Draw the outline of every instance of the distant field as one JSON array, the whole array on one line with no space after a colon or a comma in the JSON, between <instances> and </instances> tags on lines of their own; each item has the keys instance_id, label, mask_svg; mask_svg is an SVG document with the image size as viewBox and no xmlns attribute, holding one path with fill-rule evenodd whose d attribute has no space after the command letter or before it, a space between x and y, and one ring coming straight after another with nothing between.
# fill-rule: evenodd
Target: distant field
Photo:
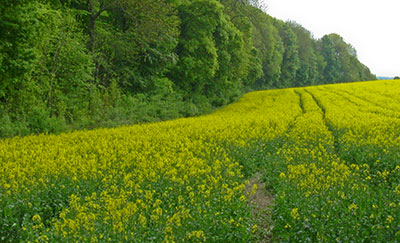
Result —
<instances>
[{"instance_id":1,"label":"distant field","mask_svg":"<svg viewBox=\"0 0 400 243\"><path fill-rule=\"evenodd\" d=\"M75 132L58 135L42 135L0 140L0 242L28 241L73 242L77 241L98 242L184 242L250 242L254 241L331 242L399 242L400 236L400 81L385 80L379 81L253 92L245 95L240 101L206 116L118 128ZM267 187L274 195L274 206L272 210L273 233L265 236L263 226L253 215L249 198L257 188L245 190L248 178L261 173Z\"/></svg>"}]
</instances>

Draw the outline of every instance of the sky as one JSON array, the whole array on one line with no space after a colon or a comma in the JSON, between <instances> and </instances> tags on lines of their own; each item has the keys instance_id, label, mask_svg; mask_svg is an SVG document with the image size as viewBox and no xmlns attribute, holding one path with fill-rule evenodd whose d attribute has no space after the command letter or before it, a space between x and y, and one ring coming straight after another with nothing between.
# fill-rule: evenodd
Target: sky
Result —
<instances>
[{"instance_id":1,"label":"sky","mask_svg":"<svg viewBox=\"0 0 400 243\"><path fill-rule=\"evenodd\" d=\"M336 33L342 36L346 42L352 45L357 51L358 57L361 62L370 68L371 72L376 75L389 77L400 76L400 0L295 0L259 0L264 2L268 14L272 16L285 21L290 20L297 22L307 29L312 32L315 38L321 38L324 34Z\"/></svg>"}]
</instances>

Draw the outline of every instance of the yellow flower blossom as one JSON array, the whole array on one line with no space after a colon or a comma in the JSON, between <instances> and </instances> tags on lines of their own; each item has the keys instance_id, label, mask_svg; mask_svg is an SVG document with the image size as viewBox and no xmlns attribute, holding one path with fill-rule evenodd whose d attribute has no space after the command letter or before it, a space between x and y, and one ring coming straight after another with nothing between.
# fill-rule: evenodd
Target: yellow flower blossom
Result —
<instances>
[{"instance_id":1,"label":"yellow flower blossom","mask_svg":"<svg viewBox=\"0 0 400 243\"><path fill-rule=\"evenodd\" d=\"M290 211L292 212L290 213L292 218L295 220L298 220L300 218L299 211L298 213L299 209L298 208L294 208Z\"/></svg>"},{"instance_id":2,"label":"yellow flower blossom","mask_svg":"<svg viewBox=\"0 0 400 243\"><path fill-rule=\"evenodd\" d=\"M357 193L363 195L371 192L371 182L375 186L386 183L391 185L387 192L390 201L370 201L374 212L365 218L373 223L381 215L388 215L382 228L389 227L396 221L395 214L400 204L396 199L400 194L400 185L392 184L400 170L398 165L385 166L391 157L396 157L400 142L398 131L400 117L398 83L384 81L375 83L356 84L263 91L248 93L237 102L222 108L209 115L163 122L88 131L78 131L55 135L36 135L0 140L0 192L4 192L0 200L20 202L30 210L37 210L37 202L29 199L24 200L22 195L42 195L44 191L61 199L52 219L47 219L48 208L33 216L30 223L32 227L25 225L21 226L26 235L36 236L35 240L59 239L67 242L84 241L135 241L137 236L143 240L153 232L158 232L157 241L173 242L192 241L207 241L207 227L199 228L202 219L209 217L240 231L255 231L256 225L249 229L248 214L239 215L231 212L232 206L245 207L247 202L243 172L245 168L231 157L231 147L247 147L255 141L288 141L274 148L259 146L277 161L266 161L268 167L277 162L280 173L272 175L282 183L286 183L289 189L306 196L298 200L314 200L330 193L324 202L328 209L335 204L344 205ZM291 206L289 220L280 224L288 231L297 228L301 218L311 223L313 218L331 219L336 216L318 211L307 211L300 206ZM361 203L353 203L342 209L352 211L351 215L372 209ZM296 200L286 191L278 191L277 201ZM343 154L360 161L345 161ZM322 231L319 235L321 241L327 241ZM258 185L254 184L250 194L255 193ZM369 151L362 151L363 147L373 148Z\"/></svg>"}]
</instances>

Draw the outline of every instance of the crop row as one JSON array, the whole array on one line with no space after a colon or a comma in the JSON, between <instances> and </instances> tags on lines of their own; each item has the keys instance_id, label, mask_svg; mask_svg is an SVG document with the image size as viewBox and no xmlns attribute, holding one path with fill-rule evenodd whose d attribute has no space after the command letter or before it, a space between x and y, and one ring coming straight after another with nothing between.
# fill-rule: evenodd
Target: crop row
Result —
<instances>
[{"instance_id":1,"label":"crop row","mask_svg":"<svg viewBox=\"0 0 400 243\"><path fill-rule=\"evenodd\" d=\"M102 129L69 133L58 135L42 135L0 140L0 241L10 242L35 240L56 242L63 241L134 241L138 242L159 241L171 242L194 241L248 241L257 227L252 221L241 166L227 155L226 149L232 146L244 146L252 139L270 140L283 132L296 114L300 112L297 96L293 96L293 91L258 92L246 95L241 101L207 116L111 129ZM286 105L281 106L281 100L286 100Z\"/></svg>"},{"instance_id":2,"label":"crop row","mask_svg":"<svg viewBox=\"0 0 400 243\"><path fill-rule=\"evenodd\" d=\"M257 188L247 189L247 179L255 173L262 173L268 189L275 194L275 205L272 212L274 224L272 241L312 242L353 241L358 242L397 242L400 236L400 121L398 85L394 80L254 92L247 94L238 102L206 116L110 129L74 132L57 135L41 135L0 140L0 242L29 241L79 241L102 242L106 241L163 242L244 242L255 241L260 226L251 212L249 196Z\"/></svg>"},{"instance_id":3,"label":"crop row","mask_svg":"<svg viewBox=\"0 0 400 243\"><path fill-rule=\"evenodd\" d=\"M374 85L380 91L378 81L365 84L349 84L297 89L303 100L304 113L296 119L293 125L284 135L284 145L276 150L276 155L267 156L267 161L274 161L270 166L280 165L280 170L268 170L265 176L266 180L279 175L280 179L272 180L271 186L277 191L276 206L274 210L275 226L275 233L278 240L286 240L300 242L330 242L334 241L373 242L397 242L400 236L400 192L399 131L398 127L400 120L392 115L393 110L385 108L384 104L372 99L372 92L367 93L362 86ZM392 83L392 90L397 83Z\"/></svg>"}]
</instances>

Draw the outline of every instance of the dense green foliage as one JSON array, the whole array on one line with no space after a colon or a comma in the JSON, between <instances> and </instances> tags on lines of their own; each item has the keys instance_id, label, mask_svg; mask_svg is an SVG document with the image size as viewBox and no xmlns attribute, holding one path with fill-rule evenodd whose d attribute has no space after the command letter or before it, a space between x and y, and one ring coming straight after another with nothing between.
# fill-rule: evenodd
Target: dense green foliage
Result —
<instances>
[{"instance_id":1,"label":"dense green foliage","mask_svg":"<svg viewBox=\"0 0 400 243\"><path fill-rule=\"evenodd\" d=\"M273 18L256 7L258 1L236 0L25 0L17 1L3 0L0 9L0 138L42 132L51 132L161 120L184 116L198 115L235 100L245 91L260 89L309 85L375 79L368 69L358 61L355 50L337 34L326 35L320 40L315 40L309 31L295 23L287 23Z\"/></svg>"}]
</instances>

